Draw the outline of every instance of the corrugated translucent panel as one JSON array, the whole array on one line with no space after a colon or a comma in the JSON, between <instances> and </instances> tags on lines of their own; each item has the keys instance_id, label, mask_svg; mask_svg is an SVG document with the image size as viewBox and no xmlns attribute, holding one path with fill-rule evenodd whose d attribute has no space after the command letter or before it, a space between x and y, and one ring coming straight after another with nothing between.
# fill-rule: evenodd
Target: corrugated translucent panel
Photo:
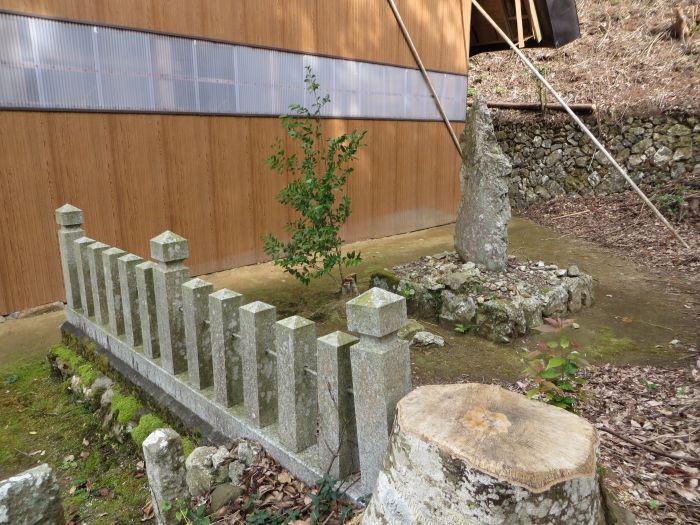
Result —
<instances>
[{"instance_id":1,"label":"corrugated translucent panel","mask_svg":"<svg viewBox=\"0 0 700 525\"><path fill-rule=\"evenodd\" d=\"M236 78L236 49L228 45L199 41L196 50L197 64L198 90L200 111L207 113L237 113Z\"/></svg>"},{"instance_id":2,"label":"corrugated translucent panel","mask_svg":"<svg viewBox=\"0 0 700 525\"><path fill-rule=\"evenodd\" d=\"M37 79L34 64L28 20L18 17L0 17L0 62L1 66L0 81L0 105L11 106L36 106L40 105Z\"/></svg>"},{"instance_id":3,"label":"corrugated translucent panel","mask_svg":"<svg viewBox=\"0 0 700 525\"><path fill-rule=\"evenodd\" d=\"M310 107L315 101L305 88L306 67L310 67L320 83L319 96L330 95L331 102L323 108L322 115L338 117L439 120L436 105L419 71L401 67L204 41L178 37L0 13L0 107L17 107L59 109L85 109L119 111L147 111L260 115L276 115L288 112L291 104L300 103ZM462 120L466 103L466 78L460 75L429 73L450 119Z\"/></svg>"},{"instance_id":4,"label":"corrugated translucent panel","mask_svg":"<svg viewBox=\"0 0 700 525\"><path fill-rule=\"evenodd\" d=\"M100 76L104 107L127 110L155 110L153 83L151 72L150 47L150 35L106 28L96 28L95 37L98 56Z\"/></svg>"}]
</instances>

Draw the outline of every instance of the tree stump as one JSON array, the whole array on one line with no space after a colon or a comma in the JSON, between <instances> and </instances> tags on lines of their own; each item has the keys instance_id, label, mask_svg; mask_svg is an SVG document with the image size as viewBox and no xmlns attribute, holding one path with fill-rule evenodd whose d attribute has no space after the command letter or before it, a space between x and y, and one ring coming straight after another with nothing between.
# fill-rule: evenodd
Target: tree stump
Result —
<instances>
[{"instance_id":1,"label":"tree stump","mask_svg":"<svg viewBox=\"0 0 700 525\"><path fill-rule=\"evenodd\" d=\"M418 387L399 402L390 444L371 500L362 520L362 525L389 524L597 524L604 522L596 470L597 436L593 427L583 419L564 410L534 401L494 385L461 384Z\"/></svg>"}]
</instances>

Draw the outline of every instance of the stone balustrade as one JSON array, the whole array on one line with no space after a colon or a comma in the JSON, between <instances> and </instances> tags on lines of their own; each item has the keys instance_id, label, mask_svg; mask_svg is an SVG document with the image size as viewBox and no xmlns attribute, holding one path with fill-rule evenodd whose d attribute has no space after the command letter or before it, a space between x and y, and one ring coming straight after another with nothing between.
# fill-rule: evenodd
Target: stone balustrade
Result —
<instances>
[{"instance_id":1,"label":"stone balustrade","mask_svg":"<svg viewBox=\"0 0 700 525\"><path fill-rule=\"evenodd\" d=\"M276 307L259 301L246 303L242 295L228 289L214 290L212 284L198 278L191 279L184 263L189 253L188 240L168 230L150 241L152 262L84 236L82 211L68 204L55 211L66 292L68 324L94 340L124 375L138 385L147 384L156 389L158 399L168 406L184 407L226 438L247 438L259 441L277 461L307 483L315 483L326 471L340 480L359 471L362 479L348 493L355 498L372 491L387 447L397 402L412 389L408 344L397 337L397 331L406 324L406 302L403 297L375 287L347 303L348 329L360 337L339 331L317 338L316 323L295 315L278 321Z\"/></svg>"}]
</instances>

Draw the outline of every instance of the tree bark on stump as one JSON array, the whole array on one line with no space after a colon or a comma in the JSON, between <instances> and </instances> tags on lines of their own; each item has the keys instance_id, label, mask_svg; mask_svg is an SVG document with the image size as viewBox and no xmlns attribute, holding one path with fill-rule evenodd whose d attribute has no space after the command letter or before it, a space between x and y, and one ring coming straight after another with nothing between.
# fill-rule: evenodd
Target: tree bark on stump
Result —
<instances>
[{"instance_id":1,"label":"tree bark on stump","mask_svg":"<svg viewBox=\"0 0 700 525\"><path fill-rule=\"evenodd\" d=\"M363 517L362 525L455 524L603 524L604 520L596 471L597 436L593 427L583 419L564 410L534 401L494 385L462 384L419 387L400 401L388 450L369 505Z\"/></svg>"}]
</instances>

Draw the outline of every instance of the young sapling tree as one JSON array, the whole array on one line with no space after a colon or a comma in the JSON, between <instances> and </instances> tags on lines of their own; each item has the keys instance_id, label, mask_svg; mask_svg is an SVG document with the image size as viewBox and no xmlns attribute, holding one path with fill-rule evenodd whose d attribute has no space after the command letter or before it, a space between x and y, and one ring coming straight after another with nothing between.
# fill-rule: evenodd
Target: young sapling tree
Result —
<instances>
[{"instance_id":1,"label":"young sapling tree","mask_svg":"<svg viewBox=\"0 0 700 525\"><path fill-rule=\"evenodd\" d=\"M344 276L343 269L361 263L361 254L353 251L343 254L341 250L343 242L339 231L351 214L351 201L347 193L348 178L354 170L352 164L360 147L364 146L363 139L367 131L355 131L334 137L325 137L322 132L321 117L322 108L330 102L330 97L318 94L320 87L312 70L307 65L305 83L313 102L310 109L297 103L290 106L291 114L281 116L282 125L287 134L298 147L301 154L285 150L279 138L273 146L273 153L267 160L267 164L276 172L294 179L275 196L279 202L294 209L296 218L286 224L285 230L289 235L289 240L285 241L271 234L264 236L264 251L274 262L305 285L325 274L334 277L337 270L341 289Z\"/></svg>"}]
</instances>

